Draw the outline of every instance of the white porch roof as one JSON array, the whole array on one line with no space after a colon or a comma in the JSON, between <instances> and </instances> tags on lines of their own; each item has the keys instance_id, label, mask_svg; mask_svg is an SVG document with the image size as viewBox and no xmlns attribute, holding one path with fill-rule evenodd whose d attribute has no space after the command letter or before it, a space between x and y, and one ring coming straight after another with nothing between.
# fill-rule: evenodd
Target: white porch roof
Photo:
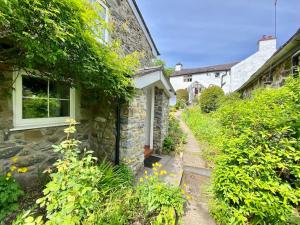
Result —
<instances>
[{"instance_id":1,"label":"white porch roof","mask_svg":"<svg viewBox=\"0 0 300 225\"><path fill-rule=\"evenodd\" d=\"M141 89L151 86L156 86L164 90L168 97L170 97L174 96L176 92L175 91L169 80L163 73L163 68L161 67L149 67L151 68L146 68L139 70L137 74L134 78L134 84L136 88Z\"/></svg>"}]
</instances>

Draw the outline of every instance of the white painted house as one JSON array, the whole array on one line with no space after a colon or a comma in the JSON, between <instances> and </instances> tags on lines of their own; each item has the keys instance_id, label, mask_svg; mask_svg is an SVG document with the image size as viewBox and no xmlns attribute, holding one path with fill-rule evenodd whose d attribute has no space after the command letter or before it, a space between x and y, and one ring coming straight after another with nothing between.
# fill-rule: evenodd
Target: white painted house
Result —
<instances>
[{"instance_id":1,"label":"white painted house","mask_svg":"<svg viewBox=\"0 0 300 225\"><path fill-rule=\"evenodd\" d=\"M187 89L190 91L194 91L194 89L189 87L192 86L195 81L206 88L212 85L221 86L225 93L229 93L235 91L245 83L249 78L253 74L275 53L276 49L276 39L271 36L263 36L258 42L258 51L253 54L247 58L239 62L235 62L231 63L197 68L183 69L183 65L180 63L176 64L175 71L170 78L171 83L175 90L183 89ZM170 103L174 102L173 98ZM189 93L190 96L194 93ZM195 93L198 93L197 89Z\"/></svg>"}]
</instances>

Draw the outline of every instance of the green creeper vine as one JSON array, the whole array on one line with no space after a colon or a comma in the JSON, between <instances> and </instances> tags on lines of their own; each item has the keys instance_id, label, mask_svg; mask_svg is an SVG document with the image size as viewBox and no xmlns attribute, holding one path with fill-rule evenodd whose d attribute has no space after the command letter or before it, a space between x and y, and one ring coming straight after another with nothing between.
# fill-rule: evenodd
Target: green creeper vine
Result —
<instances>
[{"instance_id":1,"label":"green creeper vine","mask_svg":"<svg viewBox=\"0 0 300 225\"><path fill-rule=\"evenodd\" d=\"M125 99L130 99L133 93L132 82L130 75L133 75L138 65L137 53L126 55L121 51L120 44L116 41L106 43L102 34L103 29L109 29L109 25L99 16L99 12L95 3L91 3L87 0L0 0L0 64L12 66L18 70L25 70L29 73L38 73L39 75L50 79L64 81L75 87L82 88L91 92L96 98L104 94Z\"/></svg>"}]
</instances>

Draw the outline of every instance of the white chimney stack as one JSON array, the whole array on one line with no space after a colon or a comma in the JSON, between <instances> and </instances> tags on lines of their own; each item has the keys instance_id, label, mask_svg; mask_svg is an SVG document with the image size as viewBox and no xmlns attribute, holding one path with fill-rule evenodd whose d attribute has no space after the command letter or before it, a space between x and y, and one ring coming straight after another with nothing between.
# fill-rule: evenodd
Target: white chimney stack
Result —
<instances>
[{"instance_id":1,"label":"white chimney stack","mask_svg":"<svg viewBox=\"0 0 300 225\"><path fill-rule=\"evenodd\" d=\"M175 67L175 71L181 71L183 66L181 63L177 63Z\"/></svg>"},{"instance_id":2,"label":"white chimney stack","mask_svg":"<svg viewBox=\"0 0 300 225\"><path fill-rule=\"evenodd\" d=\"M276 38L271 35L270 36L264 35L263 36L259 41L258 43L259 49L257 50L262 51L276 51L277 47L277 42Z\"/></svg>"}]
</instances>

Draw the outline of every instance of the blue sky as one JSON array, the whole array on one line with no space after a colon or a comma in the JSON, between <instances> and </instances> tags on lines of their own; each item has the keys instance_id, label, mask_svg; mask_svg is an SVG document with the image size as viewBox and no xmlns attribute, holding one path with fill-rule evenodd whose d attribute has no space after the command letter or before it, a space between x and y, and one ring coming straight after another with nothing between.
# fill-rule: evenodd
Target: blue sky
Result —
<instances>
[{"instance_id":1,"label":"blue sky","mask_svg":"<svg viewBox=\"0 0 300 225\"><path fill-rule=\"evenodd\" d=\"M254 53L257 49L257 42L262 35L274 34L274 0L183 0L136 0L159 50L161 54L161 58L166 61L168 66L173 67L177 62L181 62L185 68L225 63L241 60ZM300 27L300 0L278 0L278 24L277 28L278 42L278 47L286 42Z\"/></svg>"}]
</instances>

